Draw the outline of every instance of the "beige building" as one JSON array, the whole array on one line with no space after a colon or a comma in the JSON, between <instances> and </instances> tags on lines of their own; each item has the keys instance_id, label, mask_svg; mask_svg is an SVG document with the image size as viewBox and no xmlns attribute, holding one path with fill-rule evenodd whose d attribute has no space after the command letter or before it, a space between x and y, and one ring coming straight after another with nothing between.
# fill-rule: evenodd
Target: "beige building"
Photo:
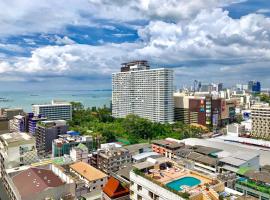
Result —
<instances>
[{"instance_id":1,"label":"beige building","mask_svg":"<svg viewBox=\"0 0 270 200\"><path fill-rule=\"evenodd\" d=\"M192 97L182 93L174 93L174 120L177 121L182 121L187 124L189 124L189 99Z\"/></svg>"},{"instance_id":2,"label":"beige building","mask_svg":"<svg viewBox=\"0 0 270 200\"><path fill-rule=\"evenodd\" d=\"M0 115L3 117L8 119L9 120L13 118L14 116L19 115L24 113L22 112L24 112L22 108L11 108L13 109L7 108L1 108L0 111Z\"/></svg>"},{"instance_id":3,"label":"beige building","mask_svg":"<svg viewBox=\"0 0 270 200\"><path fill-rule=\"evenodd\" d=\"M270 139L270 106L268 105L263 105L259 104L261 105L255 105L251 107L251 112L252 126L252 130L251 135L256 138L269 139Z\"/></svg>"}]
</instances>

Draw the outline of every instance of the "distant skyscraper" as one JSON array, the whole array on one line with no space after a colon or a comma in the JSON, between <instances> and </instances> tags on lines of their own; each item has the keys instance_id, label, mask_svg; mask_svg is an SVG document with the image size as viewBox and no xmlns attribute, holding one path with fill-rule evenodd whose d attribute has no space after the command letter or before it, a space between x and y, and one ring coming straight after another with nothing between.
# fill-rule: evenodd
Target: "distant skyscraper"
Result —
<instances>
[{"instance_id":1,"label":"distant skyscraper","mask_svg":"<svg viewBox=\"0 0 270 200\"><path fill-rule=\"evenodd\" d=\"M37 105L33 105L32 108L34 115L38 116L40 114L46 117L50 120L72 120L72 106L70 103L66 102L51 101L53 102L51 104Z\"/></svg>"},{"instance_id":2,"label":"distant skyscraper","mask_svg":"<svg viewBox=\"0 0 270 200\"><path fill-rule=\"evenodd\" d=\"M135 61L131 62L122 64L121 72L112 74L112 112L113 116L118 118L122 118L129 114L134 114L152 121L164 123L169 122L173 122L173 70L161 68L157 69L151 69L146 61Z\"/></svg>"},{"instance_id":3,"label":"distant skyscraper","mask_svg":"<svg viewBox=\"0 0 270 200\"><path fill-rule=\"evenodd\" d=\"M260 93L261 91L261 85L259 81L249 81L248 84L248 90L251 92L256 93Z\"/></svg>"},{"instance_id":4,"label":"distant skyscraper","mask_svg":"<svg viewBox=\"0 0 270 200\"><path fill-rule=\"evenodd\" d=\"M218 89L217 87L218 92L222 91L223 89L223 83L218 83Z\"/></svg>"}]
</instances>

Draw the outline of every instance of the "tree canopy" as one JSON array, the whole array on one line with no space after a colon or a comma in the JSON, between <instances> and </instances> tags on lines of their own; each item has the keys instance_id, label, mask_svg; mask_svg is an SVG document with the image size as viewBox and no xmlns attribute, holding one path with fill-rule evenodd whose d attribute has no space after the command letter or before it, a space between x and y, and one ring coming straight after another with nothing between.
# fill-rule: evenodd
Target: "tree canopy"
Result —
<instances>
[{"instance_id":1,"label":"tree canopy","mask_svg":"<svg viewBox=\"0 0 270 200\"><path fill-rule=\"evenodd\" d=\"M132 143L146 142L153 139L160 139L170 137L177 139L182 139L190 137L199 137L206 131L201 128L189 125L179 122L172 124L163 124L155 122L151 122L150 120L139 117L135 115L129 115L122 119L117 119L112 117L109 108L100 108L84 109L82 105L76 103L73 109L73 119L69 123L70 129L80 132L85 135L91 135L96 138L97 136L101 138L101 142L112 142L117 140L117 138L123 138L127 140Z\"/></svg>"}]
</instances>

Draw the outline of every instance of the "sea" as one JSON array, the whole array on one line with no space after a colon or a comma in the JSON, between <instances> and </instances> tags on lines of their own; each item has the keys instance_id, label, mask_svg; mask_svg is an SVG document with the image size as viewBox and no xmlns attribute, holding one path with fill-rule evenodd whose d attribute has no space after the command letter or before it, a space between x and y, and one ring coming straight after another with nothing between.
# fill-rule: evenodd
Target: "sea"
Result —
<instances>
[{"instance_id":1,"label":"sea","mask_svg":"<svg viewBox=\"0 0 270 200\"><path fill-rule=\"evenodd\" d=\"M90 107L101 107L105 106L109 107L111 99L112 91L108 89L109 90L59 90L37 91L0 91L0 108L23 108L25 112L32 112L32 104L42 104L51 103L52 100L61 100L70 102L71 101L81 102L85 108Z\"/></svg>"}]
</instances>

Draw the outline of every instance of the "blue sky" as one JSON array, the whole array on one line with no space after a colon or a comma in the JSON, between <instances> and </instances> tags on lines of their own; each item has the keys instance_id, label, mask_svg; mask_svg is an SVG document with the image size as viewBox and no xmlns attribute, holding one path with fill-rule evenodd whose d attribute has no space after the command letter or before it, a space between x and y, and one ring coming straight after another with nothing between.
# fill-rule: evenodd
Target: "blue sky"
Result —
<instances>
[{"instance_id":1,"label":"blue sky","mask_svg":"<svg viewBox=\"0 0 270 200\"><path fill-rule=\"evenodd\" d=\"M244 83L250 80L261 80L263 87L270 87L270 2L265 0L131 0L127 1L123 0L46 0L12 0L0 3L1 12L0 17L0 84L6 87L0 87L0 90L32 89L37 91L41 88L62 89L102 89L111 87L111 73L119 71L120 64L134 59L147 59L155 67L159 66L174 68L175 72L175 85L179 87L190 85L194 79L204 82L223 82L228 86L238 83Z\"/></svg>"}]
</instances>

